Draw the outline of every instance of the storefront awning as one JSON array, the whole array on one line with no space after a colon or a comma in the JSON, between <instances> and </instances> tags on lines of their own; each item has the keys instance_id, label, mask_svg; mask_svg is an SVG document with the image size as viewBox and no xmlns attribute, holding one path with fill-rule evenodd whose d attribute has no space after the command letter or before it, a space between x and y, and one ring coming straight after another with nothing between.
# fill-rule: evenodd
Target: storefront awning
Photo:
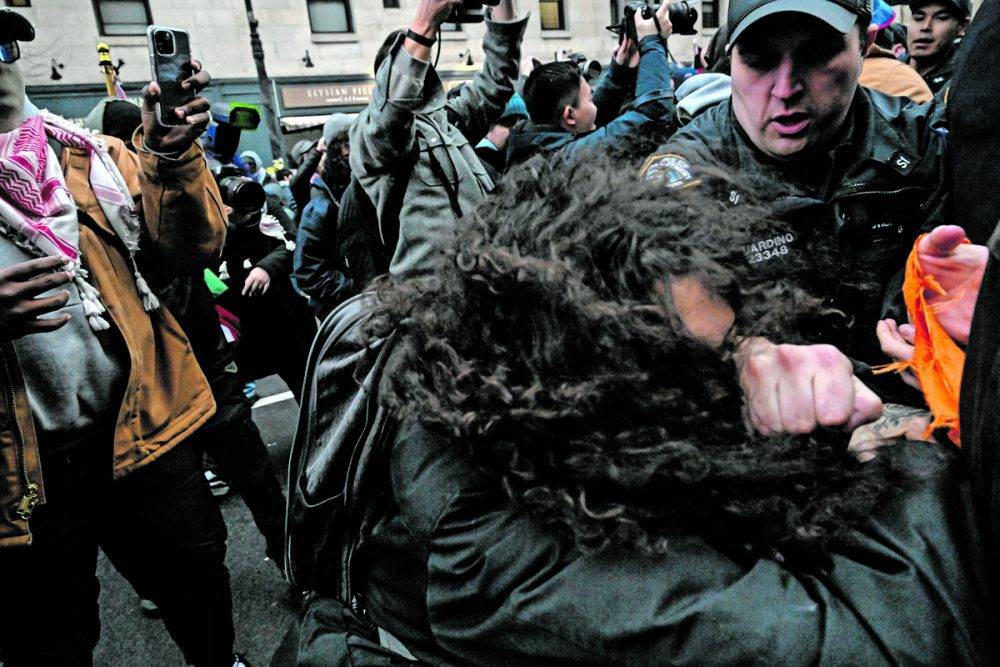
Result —
<instances>
[{"instance_id":1,"label":"storefront awning","mask_svg":"<svg viewBox=\"0 0 1000 667\"><path fill-rule=\"evenodd\" d=\"M327 114L325 115L299 116L290 116L282 117L280 121L282 128L285 132L294 132L323 127L324 122L331 116Z\"/></svg>"}]
</instances>

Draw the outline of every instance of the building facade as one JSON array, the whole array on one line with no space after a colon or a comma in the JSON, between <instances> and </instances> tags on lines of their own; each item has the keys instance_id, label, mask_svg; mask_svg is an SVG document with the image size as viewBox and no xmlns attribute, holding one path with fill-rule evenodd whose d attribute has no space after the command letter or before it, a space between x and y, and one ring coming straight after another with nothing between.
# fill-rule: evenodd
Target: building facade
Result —
<instances>
[{"instance_id":1,"label":"building facade","mask_svg":"<svg viewBox=\"0 0 1000 667\"><path fill-rule=\"evenodd\" d=\"M104 89L96 51L98 41L110 44L112 60L125 63L119 71L127 92L135 97L150 77L145 32L149 23L184 28L191 34L192 51L214 78L208 96L214 100L262 103L252 52L245 0L39 0L4 0L5 4L28 17L36 25L37 41L25 46L22 61L31 97L37 104L72 118L81 118L102 98ZM355 111L364 106L370 93L374 57L388 32L408 26L419 0L252 0L261 38L267 71L273 82L271 97L282 126L284 149L314 129L317 118L336 110ZM517 11L532 13L522 53L546 61L581 52L590 58L606 62L618 41L606 28L619 15L626 0L516 0ZM483 25L447 26L443 33L438 68L445 80L466 80L481 66ZM691 61L696 42L707 43L726 0L698 0L706 27L698 37L671 37L671 50L678 60ZM271 154L263 128L246 136L243 142L264 155Z\"/></svg>"},{"instance_id":2,"label":"building facade","mask_svg":"<svg viewBox=\"0 0 1000 667\"><path fill-rule=\"evenodd\" d=\"M145 32L149 23L184 28L191 34L192 52L213 75L213 85L206 94L213 100L262 105L263 99L251 50L247 5L252 1L272 88L267 92L280 122L284 151L300 138L317 136L316 122L333 111L356 111L363 107L371 93L373 59L388 32L408 25L420 0L146 0L0 0L28 17L36 25L37 41L24 47L22 62L33 101L69 118L82 118L105 95L96 50L98 41L110 44L113 62L122 61L121 77L129 94L135 97L150 77ZM606 63L618 41L605 27L619 20L626 0L515 0L518 11L531 13L522 53L542 60L563 59L576 52ZM442 33L438 70L447 82L467 80L482 64L483 25L451 26ZM670 52L680 63L692 63L698 48L706 46L728 11L728 0L688 0L700 12L696 35L670 37ZM264 122L258 131L245 135L244 144L268 158L271 154Z\"/></svg>"}]
</instances>

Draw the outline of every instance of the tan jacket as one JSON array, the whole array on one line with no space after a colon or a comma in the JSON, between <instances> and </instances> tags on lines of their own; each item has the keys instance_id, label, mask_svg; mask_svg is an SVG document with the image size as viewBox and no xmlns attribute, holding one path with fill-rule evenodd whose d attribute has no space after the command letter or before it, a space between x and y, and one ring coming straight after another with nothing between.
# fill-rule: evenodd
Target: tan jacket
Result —
<instances>
[{"instance_id":1,"label":"tan jacket","mask_svg":"<svg viewBox=\"0 0 1000 667\"><path fill-rule=\"evenodd\" d=\"M165 454L208 420L215 412L214 398L183 330L164 306L154 313L146 313L133 281L127 254L105 217L89 184L89 161L83 150L65 149L60 160L68 186L80 211L91 219L80 227L80 248L93 283L100 292L111 320L126 342L129 358L128 378L118 415L114 441L114 475L119 478ZM219 259L224 241L226 222L219 191L207 167L200 146L194 146L176 161L162 159L142 150L135 156L117 139L105 137L113 158L135 198L147 230L141 251L167 271L189 273ZM28 521L33 505L45 501L37 441L16 356L10 343L3 345L0 369L0 518L0 547L31 543ZM137 132L136 145L141 147L141 136Z\"/></svg>"},{"instance_id":2,"label":"tan jacket","mask_svg":"<svg viewBox=\"0 0 1000 667\"><path fill-rule=\"evenodd\" d=\"M933 93L924 80L913 68L897 59L891 52L873 44L863 63L863 68L859 81L862 86L896 97L907 97L920 104L933 101Z\"/></svg>"}]
</instances>

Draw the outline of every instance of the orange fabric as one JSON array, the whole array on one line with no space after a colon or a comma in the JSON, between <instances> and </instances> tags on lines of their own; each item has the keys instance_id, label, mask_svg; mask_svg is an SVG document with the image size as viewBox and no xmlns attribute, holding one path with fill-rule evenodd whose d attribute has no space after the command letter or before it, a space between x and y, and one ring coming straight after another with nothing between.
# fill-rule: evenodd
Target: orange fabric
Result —
<instances>
[{"instance_id":1,"label":"orange fabric","mask_svg":"<svg viewBox=\"0 0 1000 667\"><path fill-rule=\"evenodd\" d=\"M917 239L907 262L903 292L910 320L915 328L915 349L913 359L881 367L874 372L881 373L911 369L919 380L926 401L934 418L928 429L926 437L939 428L949 428L949 438L960 447L959 395L965 358L965 353L943 329L934 314L951 306L947 303L931 306L927 301L928 291L943 296L947 294L934 277L923 272L917 249L925 234Z\"/></svg>"}]
</instances>

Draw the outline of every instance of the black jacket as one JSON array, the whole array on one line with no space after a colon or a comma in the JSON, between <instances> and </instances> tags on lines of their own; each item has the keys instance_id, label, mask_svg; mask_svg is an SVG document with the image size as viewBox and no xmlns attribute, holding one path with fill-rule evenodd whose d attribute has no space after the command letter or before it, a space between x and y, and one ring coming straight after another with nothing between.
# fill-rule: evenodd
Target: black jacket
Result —
<instances>
[{"instance_id":1,"label":"black jacket","mask_svg":"<svg viewBox=\"0 0 1000 667\"><path fill-rule=\"evenodd\" d=\"M296 210L300 219L305 207L309 202L311 197L311 178L316 174L319 163L323 155L313 147L307 154L291 179L290 188L296 204Z\"/></svg>"},{"instance_id":2,"label":"black jacket","mask_svg":"<svg viewBox=\"0 0 1000 667\"><path fill-rule=\"evenodd\" d=\"M948 55L944 56L936 66L926 72L922 77L934 94L937 95L948 88L955 73L956 57L959 51L958 47L951 47Z\"/></svg>"},{"instance_id":3,"label":"black jacket","mask_svg":"<svg viewBox=\"0 0 1000 667\"><path fill-rule=\"evenodd\" d=\"M863 528L829 550L829 566L802 571L774 559L753 559L717 548L696 537L678 537L665 555L654 556L623 549L585 555L563 545L512 504L498 486L461 456L462 447L412 425L397 435L386 480L385 515L375 526L370 543L355 560L357 577L371 620L397 638L418 658L436 664L781 664L785 665L982 664L993 661L993 632L984 582L986 567L967 485L959 471L955 450L920 442L903 445L899 455L926 475L918 485L887 503Z\"/></svg>"},{"instance_id":4,"label":"black jacket","mask_svg":"<svg viewBox=\"0 0 1000 667\"><path fill-rule=\"evenodd\" d=\"M668 187L687 187L701 184L701 165L721 166L732 173L765 181L771 190L763 198L773 204L786 229L745 249L747 258L754 271L798 274L832 305L853 318L851 341L835 341L848 355L866 363L885 363L874 332L878 320L889 315L905 321L900 292L904 264L918 234L946 221L951 200L945 182L946 132L939 129L941 109L932 104L918 105L860 88L852 105L845 128L829 150L798 162L780 163L765 156L755 148L735 121L729 100L699 115L649 158L642 171L646 179L661 182ZM733 189L726 197L734 206L759 193Z\"/></svg>"},{"instance_id":5,"label":"black jacket","mask_svg":"<svg viewBox=\"0 0 1000 667\"><path fill-rule=\"evenodd\" d=\"M264 377L283 368L288 359L294 359L296 364L302 367L316 330L315 320L304 298L294 288L291 281L293 251L287 247L284 241L264 235L256 225L249 227L229 227L223 256L229 276L225 281L229 289L218 298L219 304L240 318L240 340L236 349L236 360L242 375L250 379ZM254 268L262 268L270 276L270 286L265 294L253 297L241 295L248 273ZM292 221L278 209L276 215L288 241L294 241L296 230Z\"/></svg>"}]
</instances>

